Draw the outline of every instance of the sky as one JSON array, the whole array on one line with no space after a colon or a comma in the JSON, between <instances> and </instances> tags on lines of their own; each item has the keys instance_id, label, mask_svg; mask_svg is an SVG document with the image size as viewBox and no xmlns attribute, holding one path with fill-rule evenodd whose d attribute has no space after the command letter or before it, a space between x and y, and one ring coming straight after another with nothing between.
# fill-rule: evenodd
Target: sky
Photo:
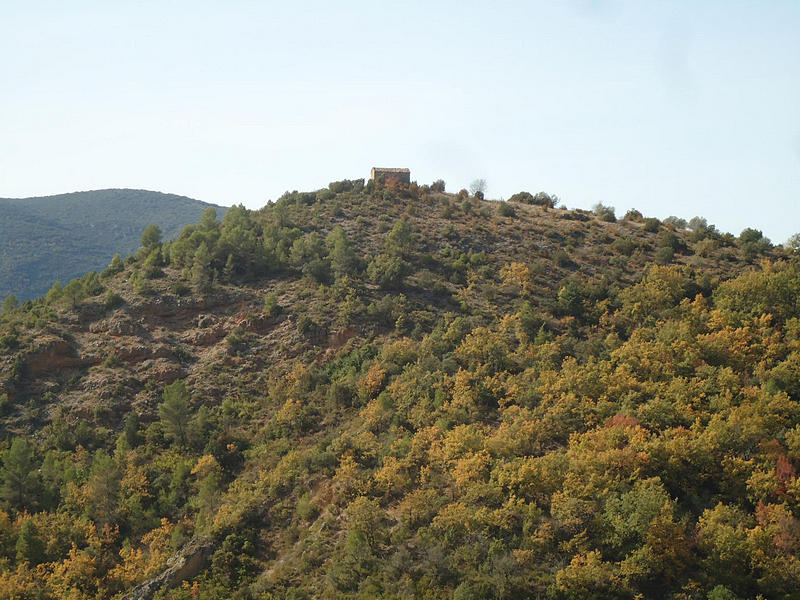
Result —
<instances>
[{"instance_id":1,"label":"sky","mask_svg":"<svg viewBox=\"0 0 800 600\"><path fill-rule=\"evenodd\" d=\"M318 189L337 179L368 177L371 166L410 167L413 179L424 184L442 178L454 192L483 177L489 198L507 198L520 190L556 194L568 208L590 208L597 203L613 206L619 216L634 207L647 216L701 216L734 235L751 226L779 244L800 228L800 1L673 0L457 1L286 1L120 0L1 0L0 5L0 197L27 197L93 189L130 187L180 194L218 204L259 208L285 191Z\"/></svg>"}]
</instances>

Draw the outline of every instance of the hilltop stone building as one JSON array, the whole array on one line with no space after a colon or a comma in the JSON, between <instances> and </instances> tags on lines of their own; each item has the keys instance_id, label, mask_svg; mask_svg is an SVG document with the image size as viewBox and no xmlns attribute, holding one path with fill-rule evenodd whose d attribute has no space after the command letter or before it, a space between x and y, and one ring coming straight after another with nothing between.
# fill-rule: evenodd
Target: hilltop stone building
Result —
<instances>
[{"instance_id":1,"label":"hilltop stone building","mask_svg":"<svg viewBox=\"0 0 800 600\"><path fill-rule=\"evenodd\" d=\"M377 181L390 185L403 184L410 184L410 170L407 168L383 168L373 167L371 170L370 180Z\"/></svg>"}]
</instances>

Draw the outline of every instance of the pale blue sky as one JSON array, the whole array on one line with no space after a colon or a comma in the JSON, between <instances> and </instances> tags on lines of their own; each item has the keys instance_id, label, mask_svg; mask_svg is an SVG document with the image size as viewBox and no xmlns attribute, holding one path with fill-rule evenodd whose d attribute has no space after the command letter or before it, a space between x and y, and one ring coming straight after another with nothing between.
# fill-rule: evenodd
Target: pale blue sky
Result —
<instances>
[{"instance_id":1,"label":"pale blue sky","mask_svg":"<svg viewBox=\"0 0 800 600\"><path fill-rule=\"evenodd\" d=\"M649 216L703 216L728 232L756 226L777 243L800 229L800 1L648 1L366 2L124 1L2 0L0 4L0 197L22 197L110 187L134 187L187 195L201 200L259 208L288 189L318 189L334 179L367 177L371 166L407 166L420 183L443 178L454 192L480 176L488 181L488 197L507 197L520 190L556 193L567 206L587 208L598 202L615 206L619 216L633 206Z\"/></svg>"}]
</instances>

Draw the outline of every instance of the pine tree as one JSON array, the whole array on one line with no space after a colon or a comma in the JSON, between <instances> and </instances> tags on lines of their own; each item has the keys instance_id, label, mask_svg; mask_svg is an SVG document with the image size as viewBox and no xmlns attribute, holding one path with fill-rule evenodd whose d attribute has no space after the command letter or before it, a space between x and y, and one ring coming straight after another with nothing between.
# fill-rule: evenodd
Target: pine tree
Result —
<instances>
[{"instance_id":1,"label":"pine tree","mask_svg":"<svg viewBox=\"0 0 800 600\"><path fill-rule=\"evenodd\" d=\"M38 530L31 519L27 519L22 526L15 546L16 554L16 558L19 563L27 562L31 565L36 565L42 562L44 558L44 544L39 535Z\"/></svg>"},{"instance_id":2,"label":"pine tree","mask_svg":"<svg viewBox=\"0 0 800 600\"><path fill-rule=\"evenodd\" d=\"M232 281L233 274L235 269L235 263L233 254L229 253L227 259L226 263L223 269L223 277L224 281L228 282Z\"/></svg>"},{"instance_id":3,"label":"pine tree","mask_svg":"<svg viewBox=\"0 0 800 600\"><path fill-rule=\"evenodd\" d=\"M192 283L198 292L205 292L211 289L212 285L213 274L211 266L211 256L208 247L205 242L201 242L195 253L191 273Z\"/></svg>"},{"instance_id":4,"label":"pine tree","mask_svg":"<svg viewBox=\"0 0 800 600\"><path fill-rule=\"evenodd\" d=\"M16 508L21 509L29 505L30 496L36 484L34 459L32 447L22 438L15 438L5 456L1 473L2 479L2 487L0 491L4 499Z\"/></svg>"},{"instance_id":5,"label":"pine tree","mask_svg":"<svg viewBox=\"0 0 800 600\"><path fill-rule=\"evenodd\" d=\"M212 207L208 207L204 212L201 217L200 224L200 229L207 231L211 231L217 228L218 224L216 210Z\"/></svg>"},{"instance_id":6,"label":"pine tree","mask_svg":"<svg viewBox=\"0 0 800 600\"><path fill-rule=\"evenodd\" d=\"M338 278L352 273L354 269L356 258L344 231L340 226L336 226L327 237L326 241L329 251L329 257L334 275Z\"/></svg>"},{"instance_id":7,"label":"pine tree","mask_svg":"<svg viewBox=\"0 0 800 600\"><path fill-rule=\"evenodd\" d=\"M104 524L114 521L117 513L117 499L119 492L121 475L112 457L102 450L98 450L93 459L91 471L84 489L85 496L85 508L88 515L98 524Z\"/></svg>"},{"instance_id":8,"label":"pine tree","mask_svg":"<svg viewBox=\"0 0 800 600\"><path fill-rule=\"evenodd\" d=\"M63 287L60 281L56 280L52 287L47 293L45 297L46 301L48 304L58 300L61 296L63 291Z\"/></svg>"},{"instance_id":9,"label":"pine tree","mask_svg":"<svg viewBox=\"0 0 800 600\"><path fill-rule=\"evenodd\" d=\"M119 272L124 269L124 265L118 252L113 257L110 263L108 268L114 272Z\"/></svg>"},{"instance_id":10,"label":"pine tree","mask_svg":"<svg viewBox=\"0 0 800 600\"><path fill-rule=\"evenodd\" d=\"M130 448L136 448L141 442L141 438L139 434L140 421L137 412L131 411L125 421L124 428L124 434L127 442Z\"/></svg>"},{"instance_id":11,"label":"pine tree","mask_svg":"<svg viewBox=\"0 0 800 600\"><path fill-rule=\"evenodd\" d=\"M3 302L2 309L2 313L7 313L15 309L19 306L19 302L17 298L12 294L8 295Z\"/></svg>"},{"instance_id":12,"label":"pine tree","mask_svg":"<svg viewBox=\"0 0 800 600\"><path fill-rule=\"evenodd\" d=\"M141 240L141 246L149 250L161 244L162 237L162 233L158 225L154 224L151 224L144 229Z\"/></svg>"},{"instance_id":13,"label":"pine tree","mask_svg":"<svg viewBox=\"0 0 800 600\"><path fill-rule=\"evenodd\" d=\"M124 264L119 254L117 252L113 257L108 267L101 272L101 277L106 278L110 277L120 272L124 269Z\"/></svg>"},{"instance_id":14,"label":"pine tree","mask_svg":"<svg viewBox=\"0 0 800 600\"><path fill-rule=\"evenodd\" d=\"M164 401L159 407L159 415L166 432L180 445L185 447L188 434L188 427L190 419L189 392L182 380L177 380L165 388L162 396Z\"/></svg>"}]
</instances>

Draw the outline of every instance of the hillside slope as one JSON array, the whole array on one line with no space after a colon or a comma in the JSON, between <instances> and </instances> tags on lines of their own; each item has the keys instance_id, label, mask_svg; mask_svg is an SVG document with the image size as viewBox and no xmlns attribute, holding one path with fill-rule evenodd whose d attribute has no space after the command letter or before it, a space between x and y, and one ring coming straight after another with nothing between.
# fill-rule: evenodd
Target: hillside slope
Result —
<instances>
[{"instance_id":1,"label":"hillside slope","mask_svg":"<svg viewBox=\"0 0 800 600\"><path fill-rule=\"evenodd\" d=\"M208 212L170 244L152 244L101 278L87 276L72 290L10 310L0 318L0 406L6 447L0 478L0 598L537 598L794 598L800 573L800 377L800 262L750 233L737 239L696 222L691 230L631 215L612 223L589 213L516 203L503 204L437 192L425 186L389 188L344 181L317 192L289 194L258 212L230 208L221 223Z\"/></svg>"},{"instance_id":2,"label":"hillside slope","mask_svg":"<svg viewBox=\"0 0 800 600\"><path fill-rule=\"evenodd\" d=\"M12 294L22 300L44 295L57 279L65 283L89 271L103 269L116 252L126 257L138 247L142 231L150 223L159 224L166 239L174 238L184 226L197 221L209 204L181 196L141 190L109 189L24 199L0 199L0 298ZM221 216L225 209L217 206Z\"/></svg>"}]
</instances>

